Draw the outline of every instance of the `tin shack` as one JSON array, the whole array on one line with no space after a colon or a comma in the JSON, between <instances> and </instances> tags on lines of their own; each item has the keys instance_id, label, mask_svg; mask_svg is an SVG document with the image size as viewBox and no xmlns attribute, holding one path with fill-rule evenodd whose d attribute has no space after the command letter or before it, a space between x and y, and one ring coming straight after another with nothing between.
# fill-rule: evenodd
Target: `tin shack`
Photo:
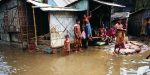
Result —
<instances>
[{"instance_id":1,"label":"tin shack","mask_svg":"<svg viewBox=\"0 0 150 75\"><path fill-rule=\"evenodd\" d=\"M110 25L110 18L111 18L111 6L117 6L117 7L126 7L118 4L115 4L111 2L111 0L107 0L107 2L104 1L99 1L99 0L47 0L47 2L46 3L41 3L36 1L33 1L33 0L27 0L27 2L31 3L32 4L32 7L35 10L35 15L33 15L35 17L36 20L35 20L36 22L34 23L36 28L35 29L36 29L36 32L35 33L37 33L37 36L35 36L35 43L37 43L37 45L41 45L41 44L43 40L46 40L47 41L47 43L49 46L52 47L52 48L59 47L63 46L64 43L64 36L67 34L70 36L71 41L73 44L74 32L73 32L74 25L77 18L81 20L81 23L83 19L83 14L88 14L91 13L92 14L91 25L93 30L97 29L101 25L102 21L106 26L109 26ZM43 15L43 13L46 13L47 14L47 17L45 16L45 18L47 18L47 22L48 22L48 24L42 23L41 24L39 22L42 21L42 19L44 19L44 18L42 18L42 16L41 17L38 16ZM39 34L44 31L44 29L43 30L41 30L42 29L42 27L45 28L46 32L41 34ZM43 12L43 13L36 14L37 13L40 11L40 12ZM36 10L39 10L39 11L36 11ZM45 27L43 27L44 25Z\"/></svg>"}]
</instances>

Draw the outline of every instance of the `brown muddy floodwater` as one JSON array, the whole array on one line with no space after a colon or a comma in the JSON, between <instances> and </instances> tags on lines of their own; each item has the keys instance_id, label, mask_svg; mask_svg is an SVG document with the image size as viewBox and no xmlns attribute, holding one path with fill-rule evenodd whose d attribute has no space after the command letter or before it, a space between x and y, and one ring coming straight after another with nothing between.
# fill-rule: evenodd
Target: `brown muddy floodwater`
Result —
<instances>
[{"instance_id":1,"label":"brown muddy floodwater","mask_svg":"<svg viewBox=\"0 0 150 75\"><path fill-rule=\"evenodd\" d=\"M10 46L1 44L0 47L0 75L131 75L130 73L134 73L132 75L136 75L136 70L137 72L138 67L145 66L150 66L150 60L145 60L146 56L150 54L150 51L147 51L143 53L125 56L126 55L114 55L102 49L100 48L102 47L90 47L86 50L84 52L78 53L71 53L70 55L64 56L63 55L59 53L55 54L46 54L42 52L32 53L24 52L20 49L15 48L14 46ZM127 72L131 72L129 73L127 74Z\"/></svg>"}]
</instances>

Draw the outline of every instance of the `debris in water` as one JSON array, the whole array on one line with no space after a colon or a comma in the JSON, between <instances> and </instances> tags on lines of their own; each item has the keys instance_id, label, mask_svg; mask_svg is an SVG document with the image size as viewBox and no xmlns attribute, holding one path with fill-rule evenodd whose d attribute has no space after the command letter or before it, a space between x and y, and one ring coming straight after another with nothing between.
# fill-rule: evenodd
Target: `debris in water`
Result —
<instances>
[{"instance_id":1,"label":"debris in water","mask_svg":"<svg viewBox=\"0 0 150 75\"><path fill-rule=\"evenodd\" d=\"M120 69L120 75L149 75L150 73L150 66L141 66L143 67L139 67L136 71L135 69L130 69L124 68L124 67Z\"/></svg>"}]
</instances>

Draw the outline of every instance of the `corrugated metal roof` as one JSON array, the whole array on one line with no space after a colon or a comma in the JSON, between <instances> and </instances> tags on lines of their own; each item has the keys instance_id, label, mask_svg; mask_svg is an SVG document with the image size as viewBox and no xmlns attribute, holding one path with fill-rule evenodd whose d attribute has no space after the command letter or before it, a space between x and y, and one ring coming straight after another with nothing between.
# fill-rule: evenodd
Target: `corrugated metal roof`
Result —
<instances>
[{"instance_id":1,"label":"corrugated metal roof","mask_svg":"<svg viewBox=\"0 0 150 75\"><path fill-rule=\"evenodd\" d=\"M103 4L111 6L122 7L126 7L126 6L114 3L107 2L98 0L93 0L93 1Z\"/></svg>"},{"instance_id":2,"label":"corrugated metal roof","mask_svg":"<svg viewBox=\"0 0 150 75\"><path fill-rule=\"evenodd\" d=\"M48 0L48 4L52 6L64 7L76 1L79 1L77 0Z\"/></svg>"},{"instance_id":3,"label":"corrugated metal roof","mask_svg":"<svg viewBox=\"0 0 150 75\"><path fill-rule=\"evenodd\" d=\"M53 7L50 7L46 8L39 8L43 11L80 11L77 9L69 8L65 8Z\"/></svg>"},{"instance_id":4,"label":"corrugated metal roof","mask_svg":"<svg viewBox=\"0 0 150 75\"><path fill-rule=\"evenodd\" d=\"M36 6L39 7L49 7L50 5L44 3L40 3L32 0L27 0L27 2L31 3Z\"/></svg>"},{"instance_id":5,"label":"corrugated metal roof","mask_svg":"<svg viewBox=\"0 0 150 75\"><path fill-rule=\"evenodd\" d=\"M27 2L31 3L36 6L32 6L35 8L39 8L43 11L78 11L80 10L71 8L63 7L53 7L49 5L44 3L40 3L32 0L27 0Z\"/></svg>"}]
</instances>

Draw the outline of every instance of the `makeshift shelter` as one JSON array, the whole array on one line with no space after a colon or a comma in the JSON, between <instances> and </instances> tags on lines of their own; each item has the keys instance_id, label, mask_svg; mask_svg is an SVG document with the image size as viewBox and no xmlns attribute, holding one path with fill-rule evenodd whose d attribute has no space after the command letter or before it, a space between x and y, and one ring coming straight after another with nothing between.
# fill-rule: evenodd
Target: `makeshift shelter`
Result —
<instances>
[{"instance_id":1,"label":"makeshift shelter","mask_svg":"<svg viewBox=\"0 0 150 75\"><path fill-rule=\"evenodd\" d=\"M129 18L128 31L129 34L139 36L145 34L145 30L146 20L147 17L150 17L150 9L143 9L138 11L137 11L131 14Z\"/></svg>"},{"instance_id":2,"label":"makeshift shelter","mask_svg":"<svg viewBox=\"0 0 150 75\"><path fill-rule=\"evenodd\" d=\"M27 1L21 0L1 0L0 3L0 36L2 41L12 42L19 43L21 46L22 44L22 48L26 43L27 46L28 39L29 37L27 36L28 34L27 35L28 31L28 26L30 26L34 23L31 22L33 21L32 18L32 14L27 14L31 12L30 9L30 7L28 7L28 3L25 2ZM30 32L34 34L34 32L30 31ZM31 30L33 30L32 28Z\"/></svg>"},{"instance_id":3,"label":"makeshift shelter","mask_svg":"<svg viewBox=\"0 0 150 75\"><path fill-rule=\"evenodd\" d=\"M64 37L65 35L69 35L70 36L71 42L73 42L74 34L73 30L76 19L78 18L82 20L83 18L83 14L86 14L91 12L93 15L92 14L91 24L93 28L100 25L101 24L100 21L106 21L106 23L108 26L110 21L111 6L126 7L124 6L108 2L101 1L95 0L62 0L48 0L48 4L36 2L37 1L27 0L28 2L33 4L35 6L32 6L34 10L35 8L40 9L48 14L48 27L49 27L48 31L49 39L49 43L50 47L58 47L63 46L64 42ZM36 41L38 39L36 35L35 37ZM38 29L35 28L37 31L37 32L34 33L38 33ZM39 15L35 15L35 17L37 16ZM106 15L101 15L104 14ZM37 17L36 19L38 19ZM36 25L35 27L37 27Z\"/></svg>"},{"instance_id":4,"label":"makeshift shelter","mask_svg":"<svg viewBox=\"0 0 150 75\"><path fill-rule=\"evenodd\" d=\"M40 3L30 0L27 1L31 3L34 5L36 5L32 7L36 10L40 8L41 9L43 13L41 13L42 15L45 11L47 14L47 20L48 24L44 25L49 29L44 29L49 32L44 32L46 33L45 34L37 34L36 34L37 36L35 36L35 42L39 44L43 43L44 42L41 41L45 40L43 41L48 43L46 44L49 45L51 47L59 47L63 45L64 41L64 37L65 35L69 35L72 42L73 42L74 33L73 32L73 28L76 20L77 14L76 16L76 11L80 11L79 10L71 8L65 7L63 6L69 5L63 1L61 1L62 3L56 4L55 1L59 2L56 0L48 0L48 2L49 4ZM41 24L38 25L37 19L41 19L40 18L36 18L40 15L35 15L36 26L35 26L37 31L35 31L37 32L35 33L40 32L38 33L43 32L41 31L39 32L40 29L41 28L37 26L43 25ZM45 35L48 36L48 39L42 39L43 40L39 41L40 39L37 37L40 36L44 36L45 38ZM39 29L38 29L36 28L40 28ZM58 4L62 4L60 5ZM64 5L62 5L63 3Z\"/></svg>"}]
</instances>

